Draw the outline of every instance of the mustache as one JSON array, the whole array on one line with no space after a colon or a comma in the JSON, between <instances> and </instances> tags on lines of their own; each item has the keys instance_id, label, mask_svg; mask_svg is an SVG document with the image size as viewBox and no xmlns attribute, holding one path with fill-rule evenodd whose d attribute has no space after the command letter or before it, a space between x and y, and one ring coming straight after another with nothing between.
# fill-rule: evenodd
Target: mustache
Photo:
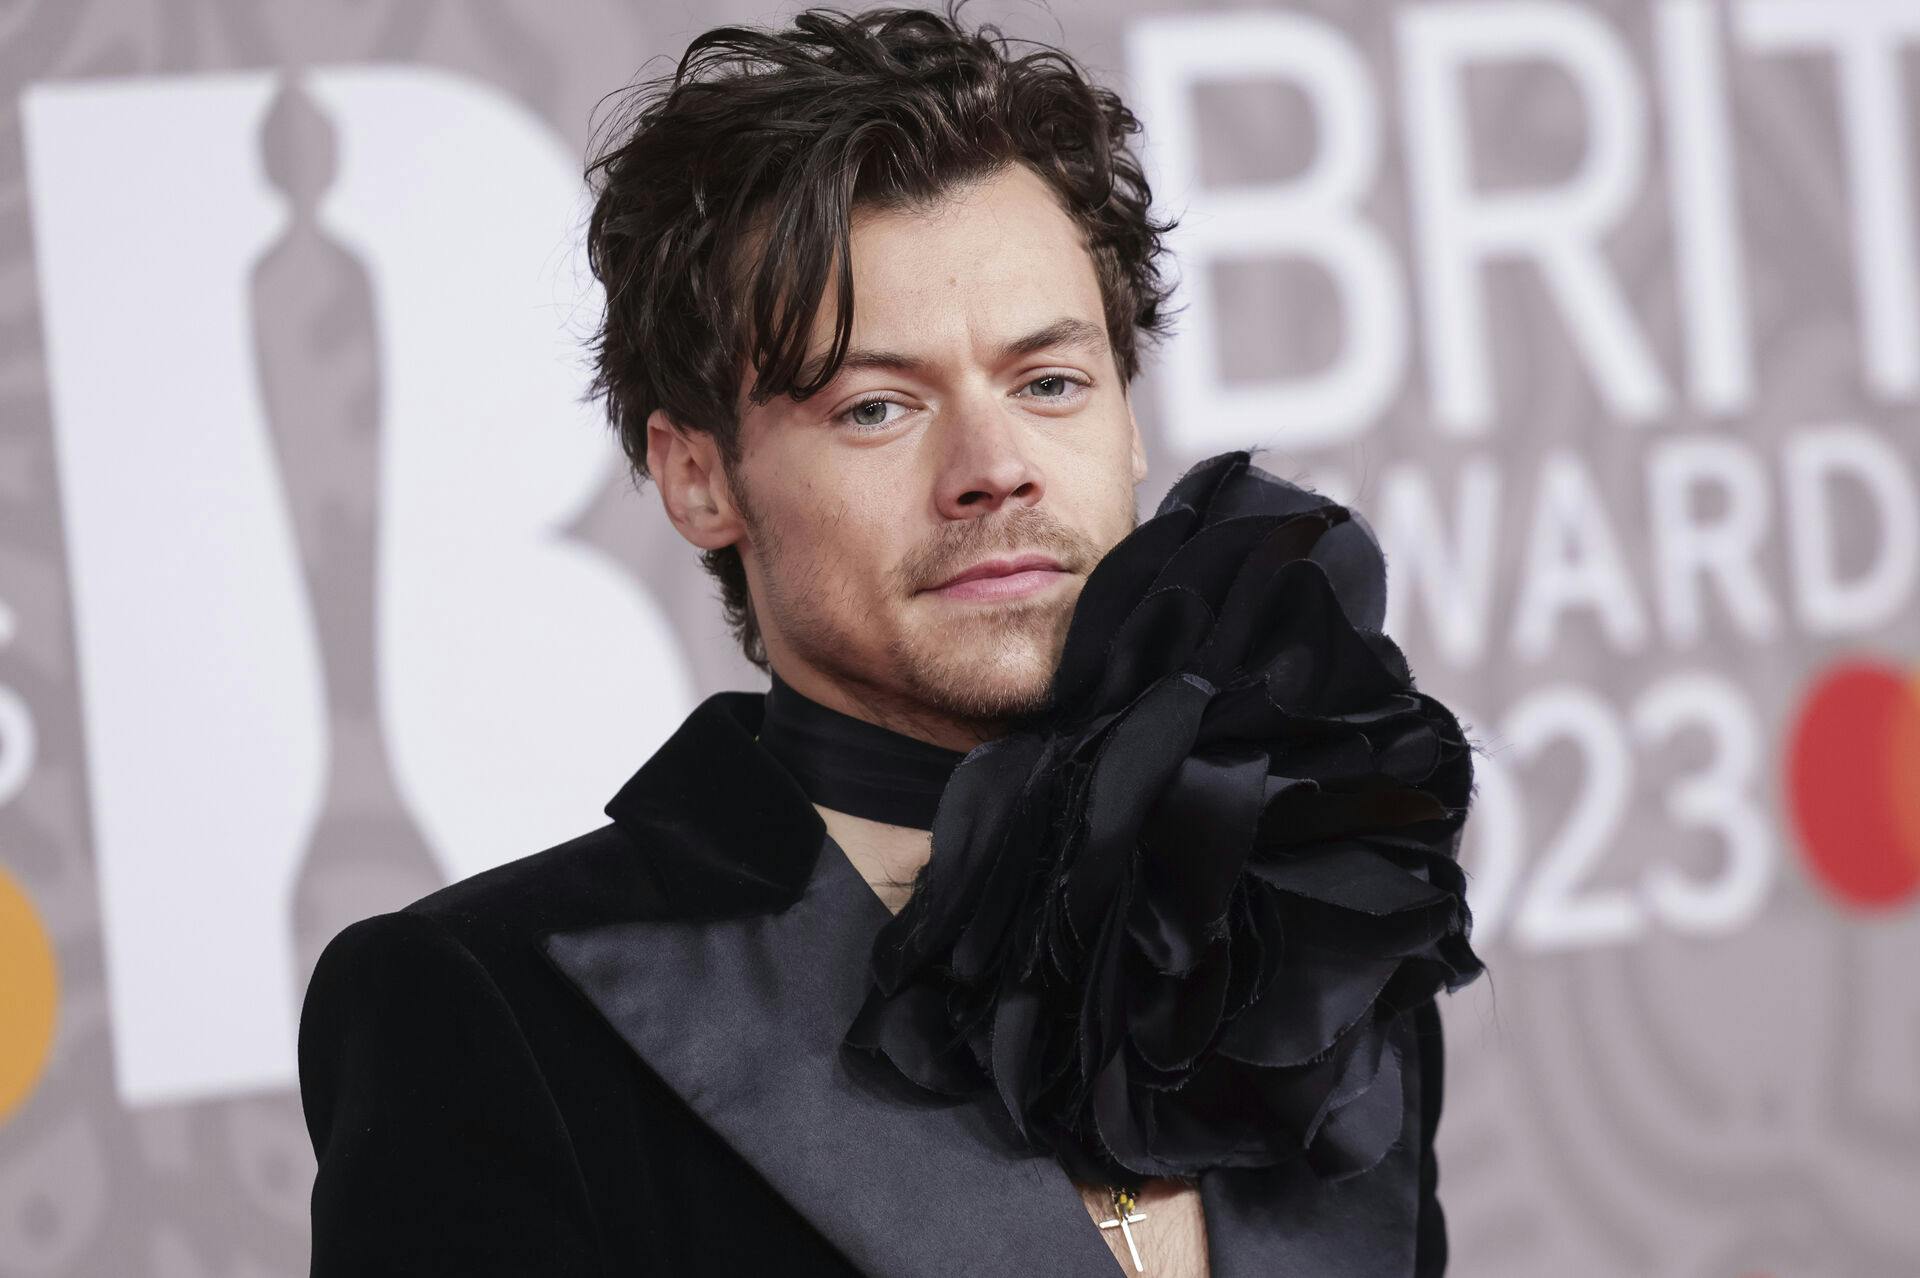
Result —
<instances>
[{"instance_id":1,"label":"mustache","mask_svg":"<svg viewBox=\"0 0 1920 1278\"><path fill-rule=\"evenodd\" d=\"M1103 552L1097 543L1067 526L1040 507L1022 506L1003 518L981 519L948 525L925 546L910 554L900 565L899 575L906 594L935 586L985 558L1036 551L1052 555L1066 571L1084 575L1097 563Z\"/></svg>"}]
</instances>

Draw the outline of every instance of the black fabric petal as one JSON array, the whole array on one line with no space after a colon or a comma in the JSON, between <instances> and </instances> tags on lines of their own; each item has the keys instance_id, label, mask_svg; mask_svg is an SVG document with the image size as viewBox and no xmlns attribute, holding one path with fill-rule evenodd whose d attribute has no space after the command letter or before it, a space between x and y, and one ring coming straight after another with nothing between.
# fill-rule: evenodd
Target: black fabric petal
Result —
<instances>
[{"instance_id":1,"label":"black fabric petal","mask_svg":"<svg viewBox=\"0 0 1920 1278\"><path fill-rule=\"evenodd\" d=\"M1415 687L1403 653L1384 633L1386 563L1370 526L1353 511L1255 468L1244 450L1199 463L1091 573L1076 606L1046 710L969 754L952 773L933 824L933 853L909 900L876 939L869 996L846 1038L931 1095L992 1095L1021 1139L1054 1155L1076 1178L1116 1181L1303 1162L1326 1181L1366 1174L1402 1131L1407 1086L1391 1026L1480 975L1457 850L1472 791L1472 753L1453 714Z\"/></svg>"}]
</instances>

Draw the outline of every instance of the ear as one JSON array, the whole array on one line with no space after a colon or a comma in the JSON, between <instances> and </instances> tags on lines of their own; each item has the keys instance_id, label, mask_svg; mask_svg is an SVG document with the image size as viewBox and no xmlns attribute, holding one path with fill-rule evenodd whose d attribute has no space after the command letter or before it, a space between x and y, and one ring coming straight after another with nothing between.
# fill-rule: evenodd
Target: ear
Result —
<instances>
[{"instance_id":1,"label":"ear","mask_svg":"<svg viewBox=\"0 0 1920 1278\"><path fill-rule=\"evenodd\" d=\"M744 540L746 525L733 501L721 461L718 444L709 433L685 428L668 416L664 410L656 409L648 417L646 454L649 473L658 489L668 518L686 541L703 550L718 549Z\"/></svg>"}]
</instances>

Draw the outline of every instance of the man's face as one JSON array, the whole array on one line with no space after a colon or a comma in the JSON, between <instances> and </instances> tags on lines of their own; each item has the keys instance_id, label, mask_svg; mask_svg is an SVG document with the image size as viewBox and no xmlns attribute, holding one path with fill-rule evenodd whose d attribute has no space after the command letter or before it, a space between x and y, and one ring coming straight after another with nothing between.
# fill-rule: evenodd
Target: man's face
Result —
<instances>
[{"instance_id":1,"label":"man's face","mask_svg":"<svg viewBox=\"0 0 1920 1278\"><path fill-rule=\"evenodd\" d=\"M783 678L818 701L959 745L992 734L995 723L1043 704L1086 573L1135 525L1135 487L1147 473L1143 447L1108 341L1095 269L1078 231L1042 180L1020 165L956 191L929 212L856 213L851 230L855 306L849 359L831 384L801 404L783 395L760 407L743 403L742 460L728 481L747 531L738 543L770 660ZM832 293L817 313L810 353L819 358L831 344ZM988 575L949 585L977 568Z\"/></svg>"}]
</instances>

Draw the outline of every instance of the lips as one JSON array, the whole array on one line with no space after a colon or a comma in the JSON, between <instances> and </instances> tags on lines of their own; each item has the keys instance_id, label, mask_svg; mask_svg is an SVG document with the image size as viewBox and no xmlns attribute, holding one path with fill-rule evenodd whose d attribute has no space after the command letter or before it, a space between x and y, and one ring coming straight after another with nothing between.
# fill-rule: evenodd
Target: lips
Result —
<instances>
[{"instance_id":1,"label":"lips","mask_svg":"<svg viewBox=\"0 0 1920 1278\"><path fill-rule=\"evenodd\" d=\"M934 586L930 590L943 590L968 582L987 578L1002 577L1030 571L1053 572L1063 571L1058 561L1044 554L1024 554L1017 556L983 561Z\"/></svg>"}]
</instances>

